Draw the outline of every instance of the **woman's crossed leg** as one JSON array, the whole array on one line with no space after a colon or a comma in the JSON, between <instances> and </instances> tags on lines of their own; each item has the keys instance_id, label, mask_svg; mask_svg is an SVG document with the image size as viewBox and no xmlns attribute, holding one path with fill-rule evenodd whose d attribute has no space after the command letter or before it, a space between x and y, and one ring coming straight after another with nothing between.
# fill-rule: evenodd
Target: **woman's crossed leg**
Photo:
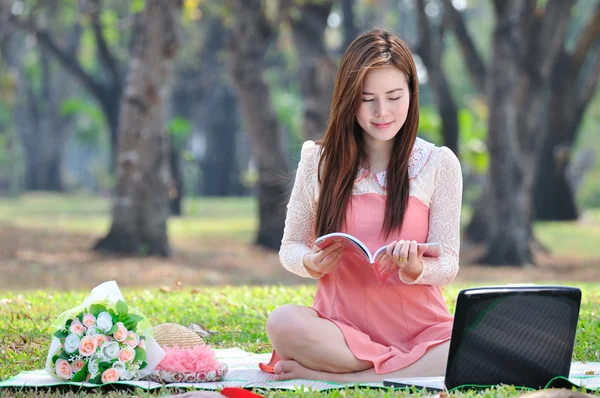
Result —
<instances>
[{"instance_id":1,"label":"woman's crossed leg","mask_svg":"<svg viewBox=\"0 0 600 398\"><path fill-rule=\"evenodd\" d=\"M293 305L286 305L276 309L268 318L266 328L271 342L281 359L275 366L275 380L284 380L298 378L339 382L379 382L388 377L411 377L440 376L444 375L448 354L449 342L442 343L429 349L418 361L400 370L385 374L376 374L372 361L366 361L356 358L349 348L339 327L329 320L320 318L315 310L308 307Z\"/></svg>"}]
</instances>

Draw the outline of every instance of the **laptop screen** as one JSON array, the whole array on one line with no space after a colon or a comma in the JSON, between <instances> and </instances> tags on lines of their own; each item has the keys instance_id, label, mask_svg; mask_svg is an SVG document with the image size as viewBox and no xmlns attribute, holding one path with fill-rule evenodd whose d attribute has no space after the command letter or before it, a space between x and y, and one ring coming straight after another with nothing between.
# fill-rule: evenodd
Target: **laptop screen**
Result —
<instances>
[{"instance_id":1,"label":"laptop screen","mask_svg":"<svg viewBox=\"0 0 600 398\"><path fill-rule=\"evenodd\" d=\"M460 292L458 296L445 382L448 389L464 385L493 385L501 383L542 389L555 376L568 376L571 364L581 298L581 292L578 288L543 286L522 287L498 287L467 289Z\"/></svg>"}]
</instances>

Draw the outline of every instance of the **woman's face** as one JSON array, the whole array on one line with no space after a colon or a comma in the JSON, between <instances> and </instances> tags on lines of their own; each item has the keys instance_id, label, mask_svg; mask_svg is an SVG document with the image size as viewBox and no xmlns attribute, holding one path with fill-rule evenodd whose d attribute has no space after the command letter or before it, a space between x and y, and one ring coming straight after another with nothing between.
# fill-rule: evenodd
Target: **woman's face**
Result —
<instances>
[{"instance_id":1,"label":"woman's face","mask_svg":"<svg viewBox=\"0 0 600 398\"><path fill-rule=\"evenodd\" d=\"M372 69L368 71L363 82L362 100L356 115L357 120L364 133L364 138L368 146L379 145L384 142L390 142L396 135L406 121L410 100L409 86L405 74L393 66L387 66Z\"/></svg>"}]
</instances>

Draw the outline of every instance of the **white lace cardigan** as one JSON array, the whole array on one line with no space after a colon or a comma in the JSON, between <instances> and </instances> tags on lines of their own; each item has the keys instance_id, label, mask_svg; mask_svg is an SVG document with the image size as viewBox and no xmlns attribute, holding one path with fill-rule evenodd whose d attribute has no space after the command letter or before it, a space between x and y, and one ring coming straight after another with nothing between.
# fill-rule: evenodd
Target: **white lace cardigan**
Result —
<instances>
[{"instance_id":1,"label":"white lace cardigan","mask_svg":"<svg viewBox=\"0 0 600 398\"><path fill-rule=\"evenodd\" d=\"M440 242L442 246L442 254L439 258L423 257L423 270L415 280L408 280L400 272L400 277L405 283L443 285L452 281L458 272L459 264L460 229L460 218L462 194L462 177L460 163L452 151L446 147L438 147L422 139L417 138L409 160L410 195L416 198L429 207L429 219L428 242ZM313 141L306 141L303 145L294 185L288 205L283 237L279 255L282 265L288 270L302 277L319 278L324 275L307 270L303 263L303 256L311 251L315 237L316 208L319 190L317 176L319 156L318 147ZM385 195L386 171L374 175L361 168L355 181L353 195L372 193Z\"/></svg>"}]
</instances>

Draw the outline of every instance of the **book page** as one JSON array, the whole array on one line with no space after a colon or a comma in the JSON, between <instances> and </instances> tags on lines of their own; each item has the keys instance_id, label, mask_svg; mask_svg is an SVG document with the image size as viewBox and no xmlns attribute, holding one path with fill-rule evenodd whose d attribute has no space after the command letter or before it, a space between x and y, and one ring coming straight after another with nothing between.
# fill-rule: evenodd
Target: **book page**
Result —
<instances>
[{"instance_id":1,"label":"book page","mask_svg":"<svg viewBox=\"0 0 600 398\"><path fill-rule=\"evenodd\" d=\"M369 250L362 242L352 235L337 232L318 237L313 244L321 249L323 249L340 240L345 242L344 256L348 256L355 257L355 260L364 261L371 263L371 255Z\"/></svg>"}]
</instances>

